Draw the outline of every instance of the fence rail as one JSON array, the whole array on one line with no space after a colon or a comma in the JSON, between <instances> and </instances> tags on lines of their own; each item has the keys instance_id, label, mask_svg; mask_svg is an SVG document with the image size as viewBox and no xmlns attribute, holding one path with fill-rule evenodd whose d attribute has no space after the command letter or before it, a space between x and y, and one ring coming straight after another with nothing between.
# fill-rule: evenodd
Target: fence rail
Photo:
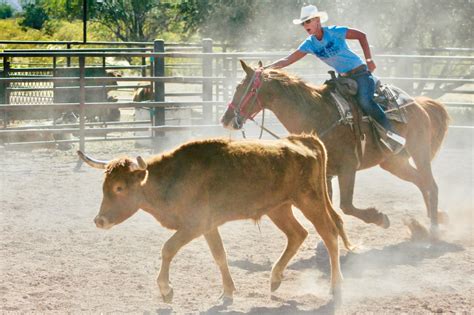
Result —
<instances>
[{"instance_id":1,"label":"fence rail","mask_svg":"<svg viewBox=\"0 0 474 315\"><path fill-rule=\"evenodd\" d=\"M160 135L169 130L217 127L217 118L231 96L236 83L243 77L238 59L270 61L285 56L287 52L213 52L215 45L211 40L205 40L200 44L165 43L160 40L150 43L119 43L99 42L87 43L93 45L124 46L128 47L71 49L72 45L83 46L83 42L54 42L0 41L0 44L11 45L66 45L70 49L62 50L38 49L34 51L23 49L9 49L0 54L0 63L3 67L0 83L0 110L0 121L3 115L3 127L0 131L0 136L44 132L53 134L70 133L79 133L79 140L56 140L70 142L79 142L80 148L84 149L86 138L91 141L90 135L144 131L151 131L150 137L136 136L125 139L142 139ZM466 55L375 54L374 58L386 61L380 63L380 78L385 82L395 83L409 92L428 95L438 93L464 94L472 100L474 81L474 49L444 49L442 53L462 53ZM19 129L9 125L7 120L17 112L47 112L76 111L79 115L79 123L72 128L44 126ZM134 126L145 122L122 122L133 127L120 127L107 121L102 129L85 121L85 113L91 109L138 109L145 107L150 110L149 126ZM153 89L152 99L147 102L118 101L114 102L88 100L89 94L102 90L105 94L114 90L127 90L145 87ZM196 116L190 120L197 124L167 127L165 111L172 108L191 109ZM323 66L303 62L303 68L292 67L290 71L297 73L304 79L315 82L322 82L328 77ZM50 104L36 104L32 95L32 101L11 103L12 97L26 101L30 93L48 93L49 97L54 102ZM59 93L77 94L77 101L67 102L55 102L54 96ZM449 107L472 108L474 103L467 101L444 102ZM124 70L122 77L104 75L107 71ZM200 96L200 100L186 101L169 99ZM167 88L171 84L182 86L183 91L174 91ZM127 60L127 65L117 64L115 60ZM59 76L63 71L69 71L70 77ZM197 89L183 87L190 84ZM87 73L91 71L97 73L92 76Z\"/></svg>"}]
</instances>

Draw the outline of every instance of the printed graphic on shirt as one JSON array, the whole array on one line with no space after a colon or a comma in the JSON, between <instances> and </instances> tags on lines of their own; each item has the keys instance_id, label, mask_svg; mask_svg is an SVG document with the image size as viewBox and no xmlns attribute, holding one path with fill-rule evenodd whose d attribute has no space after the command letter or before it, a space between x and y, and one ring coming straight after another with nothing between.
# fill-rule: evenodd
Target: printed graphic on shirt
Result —
<instances>
[{"instance_id":1,"label":"printed graphic on shirt","mask_svg":"<svg viewBox=\"0 0 474 315\"><path fill-rule=\"evenodd\" d=\"M339 46L335 45L334 41L331 41L327 43L325 47L321 47L321 49L315 51L315 54L320 57L323 58L328 58L337 55L341 49L341 46Z\"/></svg>"}]
</instances>

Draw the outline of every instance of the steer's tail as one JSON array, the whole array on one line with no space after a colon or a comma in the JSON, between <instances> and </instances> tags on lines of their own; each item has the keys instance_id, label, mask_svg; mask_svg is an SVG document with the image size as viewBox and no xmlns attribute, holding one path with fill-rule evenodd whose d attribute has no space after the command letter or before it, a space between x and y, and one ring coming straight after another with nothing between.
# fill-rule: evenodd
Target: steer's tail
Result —
<instances>
[{"instance_id":1,"label":"steer's tail","mask_svg":"<svg viewBox=\"0 0 474 315\"><path fill-rule=\"evenodd\" d=\"M320 175L316 180L316 185L322 189L322 197L325 207L337 230L339 235L342 239L347 250L352 251L354 247L351 244L347 236L344 228L342 219L335 210L328 192L327 183L327 153L324 145L320 139L316 135L312 134L309 135L304 134L300 135L294 135L287 137L291 141L298 141L315 153L316 157L319 162Z\"/></svg>"}]
</instances>

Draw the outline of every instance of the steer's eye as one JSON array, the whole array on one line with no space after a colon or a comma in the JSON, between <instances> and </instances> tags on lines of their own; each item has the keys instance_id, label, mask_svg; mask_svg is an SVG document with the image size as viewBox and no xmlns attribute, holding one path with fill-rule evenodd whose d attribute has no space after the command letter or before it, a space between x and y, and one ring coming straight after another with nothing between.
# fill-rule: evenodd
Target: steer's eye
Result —
<instances>
[{"instance_id":1,"label":"steer's eye","mask_svg":"<svg viewBox=\"0 0 474 315\"><path fill-rule=\"evenodd\" d=\"M117 186L116 185L115 190L116 193L120 193L125 189L121 186Z\"/></svg>"}]
</instances>

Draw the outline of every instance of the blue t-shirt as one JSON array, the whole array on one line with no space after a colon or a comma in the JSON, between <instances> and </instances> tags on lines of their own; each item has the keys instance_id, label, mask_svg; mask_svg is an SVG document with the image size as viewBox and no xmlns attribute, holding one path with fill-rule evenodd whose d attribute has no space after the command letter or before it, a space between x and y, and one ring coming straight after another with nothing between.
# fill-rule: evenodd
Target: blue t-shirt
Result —
<instances>
[{"instance_id":1,"label":"blue t-shirt","mask_svg":"<svg viewBox=\"0 0 474 315\"><path fill-rule=\"evenodd\" d=\"M323 27L323 36L321 40L318 40L315 36L311 35L302 42L298 48L299 51L306 53L312 54L320 58L324 62L335 69L339 73L347 72L363 64L364 64L363 60L349 48L346 42L346 35L348 28L340 26L329 26L327 27Z\"/></svg>"}]
</instances>

